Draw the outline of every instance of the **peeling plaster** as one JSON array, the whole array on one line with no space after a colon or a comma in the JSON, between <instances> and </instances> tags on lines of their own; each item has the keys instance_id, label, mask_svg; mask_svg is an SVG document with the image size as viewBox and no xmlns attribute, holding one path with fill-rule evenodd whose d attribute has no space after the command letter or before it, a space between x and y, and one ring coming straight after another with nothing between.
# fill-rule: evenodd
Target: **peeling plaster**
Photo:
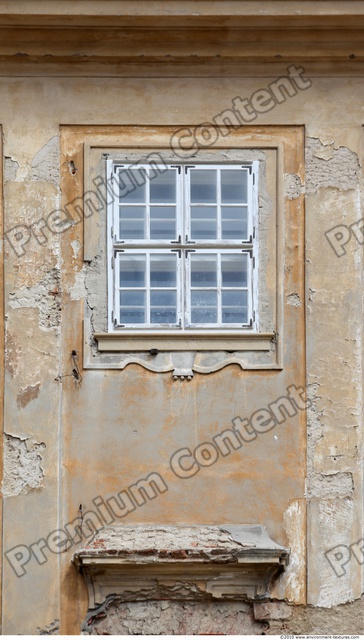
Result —
<instances>
[{"instance_id":1,"label":"peeling plaster","mask_svg":"<svg viewBox=\"0 0 364 640\"><path fill-rule=\"evenodd\" d=\"M318 383L307 384L307 398L308 402L307 411L307 482L308 492L311 491L310 487L311 479L315 473L314 468L314 458L316 445L323 436L323 426L321 422L321 418L323 414L323 411L319 411L317 405L317 401L319 397L317 394L319 387Z\"/></svg>"},{"instance_id":2,"label":"peeling plaster","mask_svg":"<svg viewBox=\"0 0 364 640\"><path fill-rule=\"evenodd\" d=\"M12 309L27 308L38 308L39 312L39 327L43 330L51 329L59 327L60 323L60 314L61 310L60 303L60 274L58 268L52 268L46 275L36 286L30 287L23 287L16 291L9 293L9 305Z\"/></svg>"},{"instance_id":3,"label":"peeling plaster","mask_svg":"<svg viewBox=\"0 0 364 640\"><path fill-rule=\"evenodd\" d=\"M40 392L41 387L41 383L37 383L36 385L29 385L25 388L19 390L17 397L17 405L19 409L23 408L30 402L38 397Z\"/></svg>"},{"instance_id":4,"label":"peeling plaster","mask_svg":"<svg viewBox=\"0 0 364 640\"><path fill-rule=\"evenodd\" d=\"M269 622L270 627L269 632L270 635L309 635L332 635L333 632L338 635L345 635L362 634L363 630L363 610L364 602L363 598L344 605L339 605L331 609L309 606L297 606L292 609L293 616L292 620L288 622L283 619L275 621L272 617Z\"/></svg>"},{"instance_id":5,"label":"peeling plaster","mask_svg":"<svg viewBox=\"0 0 364 640\"><path fill-rule=\"evenodd\" d=\"M17 172L19 168L19 163L11 158L12 157L6 157L5 155L4 162L4 181L6 182L11 181L15 181L17 177Z\"/></svg>"},{"instance_id":6,"label":"peeling plaster","mask_svg":"<svg viewBox=\"0 0 364 640\"><path fill-rule=\"evenodd\" d=\"M288 546L290 550L289 562L285 572L280 577L276 585L272 586L271 592L272 596L281 599L285 598L290 602L296 604L301 604L305 603L306 594L305 589L305 559L306 555L305 544L305 534L306 506L303 500L301 501L295 501L290 504L283 515L284 524L288 541Z\"/></svg>"},{"instance_id":7,"label":"peeling plaster","mask_svg":"<svg viewBox=\"0 0 364 640\"><path fill-rule=\"evenodd\" d=\"M308 138L306 149L306 190L307 194L311 194L316 193L319 188L332 187L341 190L358 189L361 172L359 161L357 155L349 149L345 147L334 148L334 142L327 146L321 144L320 140L313 138Z\"/></svg>"},{"instance_id":8,"label":"peeling plaster","mask_svg":"<svg viewBox=\"0 0 364 640\"><path fill-rule=\"evenodd\" d=\"M286 296L287 305L288 304L292 306L299 307L300 307L302 303L301 302L300 296L296 293L293 293Z\"/></svg>"},{"instance_id":9,"label":"peeling plaster","mask_svg":"<svg viewBox=\"0 0 364 640\"><path fill-rule=\"evenodd\" d=\"M353 474L349 472L339 472L331 475L326 475L319 473L312 474L310 477L310 481L307 493L307 497L312 497L327 498L335 496L342 498L352 495L354 491L354 485Z\"/></svg>"},{"instance_id":10,"label":"peeling plaster","mask_svg":"<svg viewBox=\"0 0 364 640\"><path fill-rule=\"evenodd\" d=\"M88 635L199 635L219 633L225 635L259 635L269 628L268 623L254 620L253 608L250 604L242 602L201 603L188 601L154 601L125 603L115 596L110 596L98 609L94 610L83 625L83 634Z\"/></svg>"},{"instance_id":11,"label":"peeling plaster","mask_svg":"<svg viewBox=\"0 0 364 640\"><path fill-rule=\"evenodd\" d=\"M304 187L301 183L300 177L296 174L285 174L284 181L284 188L285 196L290 200L298 198L304 191Z\"/></svg>"},{"instance_id":12,"label":"peeling plaster","mask_svg":"<svg viewBox=\"0 0 364 640\"><path fill-rule=\"evenodd\" d=\"M348 539L350 540L357 516L354 500L349 498L339 499L320 499L312 514L316 522L317 547L322 549L318 557L318 568L320 579L316 602L317 606L329 608L341 603L353 601L354 597L351 574L355 569L354 563L348 563L346 574L338 578L323 553L329 549L343 543L343 532L347 532Z\"/></svg>"},{"instance_id":13,"label":"peeling plaster","mask_svg":"<svg viewBox=\"0 0 364 640\"><path fill-rule=\"evenodd\" d=\"M46 446L44 442L38 443L33 439L27 438L23 439L9 434L5 434L4 447L4 470L3 493L4 497L12 497L21 494L27 494L29 491L43 487L44 473L41 466L42 458L41 453L45 450Z\"/></svg>"},{"instance_id":14,"label":"peeling plaster","mask_svg":"<svg viewBox=\"0 0 364 640\"><path fill-rule=\"evenodd\" d=\"M75 278L74 284L71 288L67 289L71 300L79 300L85 297L85 280L86 272L84 266L81 270L76 273Z\"/></svg>"},{"instance_id":15,"label":"peeling plaster","mask_svg":"<svg viewBox=\"0 0 364 640\"><path fill-rule=\"evenodd\" d=\"M38 635L59 635L60 627L60 623L59 619L54 619L50 624L43 627L44 628L37 627Z\"/></svg>"},{"instance_id":16,"label":"peeling plaster","mask_svg":"<svg viewBox=\"0 0 364 640\"><path fill-rule=\"evenodd\" d=\"M77 258L78 254L81 249L82 246L80 242L76 239L77 240L74 240L70 243L73 251L73 257L76 258Z\"/></svg>"},{"instance_id":17,"label":"peeling plaster","mask_svg":"<svg viewBox=\"0 0 364 640\"><path fill-rule=\"evenodd\" d=\"M60 180L60 171L59 167L60 163L60 141L58 135L51 138L37 153L34 157L32 163L32 172L31 177L33 180L37 180L54 183L58 191L59 188Z\"/></svg>"}]
</instances>

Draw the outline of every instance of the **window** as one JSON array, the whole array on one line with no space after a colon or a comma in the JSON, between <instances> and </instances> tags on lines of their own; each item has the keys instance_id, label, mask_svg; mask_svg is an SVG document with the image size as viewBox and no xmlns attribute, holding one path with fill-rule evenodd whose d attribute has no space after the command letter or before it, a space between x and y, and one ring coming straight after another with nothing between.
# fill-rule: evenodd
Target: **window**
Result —
<instances>
[{"instance_id":1,"label":"window","mask_svg":"<svg viewBox=\"0 0 364 640\"><path fill-rule=\"evenodd\" d=\"M114 197L108 214L109 236L109 330L138 329L239 329L254 328L257 287L254 273L257 256L256 237L258 163L181 165L170 164L128 165L109 160L108 165L109 178L113 186Z\"/></svg>"}]
</instances>

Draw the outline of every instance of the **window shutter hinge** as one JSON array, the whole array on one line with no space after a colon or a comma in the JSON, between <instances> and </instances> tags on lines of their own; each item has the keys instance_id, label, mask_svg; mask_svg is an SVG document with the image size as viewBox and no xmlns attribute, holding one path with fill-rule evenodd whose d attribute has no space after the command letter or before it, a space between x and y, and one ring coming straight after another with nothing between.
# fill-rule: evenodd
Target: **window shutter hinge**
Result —
<instances>
[{"instance_id":1,"label":"window shutter hinge","mask_svg":"<svg viewBox=\"0 0 364 640\"><path fill-rule=\"evenodd\" d=\"M255 175L253 172L253 185L255 185Z\"/></svg>"},{"instance_id":2,"label":"window shutter hinge","mask_svg":"<svg viewBox=\"0 0 364 640\"><path fill-rule=\"evenodd\" d=\"M111 268L114 269L115 265L115 260L114 256L112 256L111 261Z\"/></svg>"},{"instance_id":3,"label":"window shutter hinge","mask_svg":"<svg viewBox=\"0 0 364 640\"><path fill-rule=\"evenodd\" d=\"M255 240L255 236L256 230L255 225L253 228L253 237Z\"/></svg>"},{"instance_id":4,"label":"window shutter hinge","mask_svg":"<svg viewBox=\"0 0 364 640\"><path fill-rule=\"evenodd\" d=\"M253 269L255 269L255 257L253 257Z\"/></svg>"}]
</instances>

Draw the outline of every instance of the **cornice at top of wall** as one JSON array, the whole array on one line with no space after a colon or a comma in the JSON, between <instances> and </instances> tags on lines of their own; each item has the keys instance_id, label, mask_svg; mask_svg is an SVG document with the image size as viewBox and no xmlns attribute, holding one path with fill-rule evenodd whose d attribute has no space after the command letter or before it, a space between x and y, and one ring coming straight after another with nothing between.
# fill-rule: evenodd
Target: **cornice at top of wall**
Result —
<instances>
[{"instance_id":1,"label":"cornice at top of wall","mask_svg":"<svg viewBox=\"0 0 364 640\"><path fill-rule=\"evenodd\" d=\"M322 0L315 1L281 0L148 0L19 0L15 2L0 0L0 65L10 63L18 69L43 62L54 67L54 63L90 66L89 63L138 65L157 64L202 64L209 69L221 63L270 63L292 61L356 64L364 61L364 2L360 0L352 1Z\"/></svg>"},{"instance_id":2,"label":"cornice at top of wall","mask_svg":"<svg viewBox=\"0 0 364 640\"><path fill-rule=\"evenodd\" d=\"M0 26L92 26L96 27L139 26L153 26L157 24L161 27L203 26L258 27L272 27L291 28L306 27L327 28L336 27L345 28L364 26L364 3L360 0L211 0L57 0L0 0Z\"/></svg>"}]
</instances>

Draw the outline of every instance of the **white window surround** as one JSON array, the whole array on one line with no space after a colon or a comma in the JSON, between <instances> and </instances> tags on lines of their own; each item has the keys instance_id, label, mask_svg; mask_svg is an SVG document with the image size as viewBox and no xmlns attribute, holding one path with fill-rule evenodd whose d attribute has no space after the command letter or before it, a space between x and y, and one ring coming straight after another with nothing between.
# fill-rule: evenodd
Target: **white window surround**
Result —
<instances>
[{"instance_id":1,"label":"white window surround","mask_svg":"<svg viewBox=\"0 0 364 640\"><path fill-rule=\"evenodd\" d=\"M253 271L254 308L256 315L254 326L238 327L220 326L192 328L151 327L139 328L122 327L117 329L109 324L107 275L110 271L107 261L107 246L111 238L107 224L107 207L84 219L84 253L87 294L83 335L84 369L123 369L130 364L137 364L155 373L172 372L174 377L190 378L192 372L211 373L233 363L246 370L282 368L282 350L280 346L282 338L281 313L283 300L281 267L283 254L284 206L282 195L283 165L285 146L276 140L273 134L263 141L250 134L246 137L244 129L243 143L239 135L232 145L200 152L198 158L193 158L194 165L244 166L255 165L259 176L259 187L256 232L256 267ZM108 138L102 134L83 146L84 166L84 192L91 192L97 183L97 190L104 189L103 201L110 200L110 183L106 186L110 164L139 167L148 160L149 164L161 161L165 165L182 165L181 159L171 152L168 135L163 128L151 131L133 130L131 138L114 137L111 129ZM207 242L204 249L213 250L215 245ZM232 245L226 244L223 249L234 249ZM239 251L247 246L239 243ZM134 243L127 249L136 249ZM185 164L192 165L192 159Z\"/></svg>"},{"instance_id":2,"label":"white window surround","mask_svg":"<svg viewBox=\"0 0 364 640\"><path fill-rule=\"evenodd\" d=\"M244 163L214 163L133 165L112 160L107 160L107 174L115 196L108 209L108 332L111 339L112 334L148 337L153 330L153 335L176 337L182 333L185 338L208 331L210 338L214 333L234 336L258 331L258 276L258 185L259 163L255 161ZM168 286L154 282L150 278L149 264L164 264L175 264L175 271ZM198 284L205 275L194 268L194 283L190 268L199 263L212 266L215 261L215 282ZM131 268L132 263L142 268L137 282ZM160 305L157 299L168 300L170 307L151 307L151 303ZM242 275L242 281L229 281L228 269L233 271L231 278ZM119 282L121 264L126 282ZM154 280L163 275L154 271ZM126 305L120 306L120 294ZM234 263L242 270L240 275ZM130 284L130 274L135 281Z\"/></svg>"}]
</instances>

